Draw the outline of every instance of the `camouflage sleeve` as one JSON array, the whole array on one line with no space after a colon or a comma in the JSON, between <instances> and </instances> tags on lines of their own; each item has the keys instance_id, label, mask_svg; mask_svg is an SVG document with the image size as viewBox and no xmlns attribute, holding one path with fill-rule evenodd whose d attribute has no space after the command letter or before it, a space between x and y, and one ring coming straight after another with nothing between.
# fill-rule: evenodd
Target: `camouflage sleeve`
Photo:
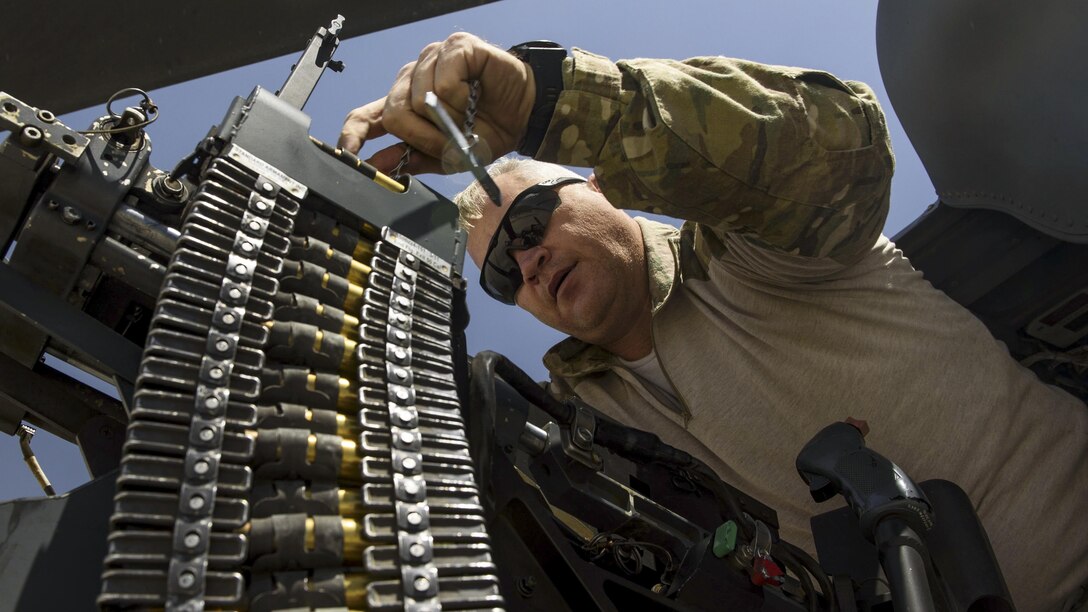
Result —
<instances>
[{"instance_id":1,"label":"camouflage sleeve","mask_svg":"<svg viewBox=\"0 0 1088 612\"><path fill-rule=\"evenodd\" d=\"M607 197L617 206L673 216L698 223L719 233L738 233L783 252L850 263L871 246L880 233L886 215L893 163L884 117L871 90L862 83L840 81L824 72L768 65L720 57L704 57L681 61L637 59L616 63L577 48L565 66L565 88L536 159L568 165L593 167Z\"/></svg>"}]
</instances>

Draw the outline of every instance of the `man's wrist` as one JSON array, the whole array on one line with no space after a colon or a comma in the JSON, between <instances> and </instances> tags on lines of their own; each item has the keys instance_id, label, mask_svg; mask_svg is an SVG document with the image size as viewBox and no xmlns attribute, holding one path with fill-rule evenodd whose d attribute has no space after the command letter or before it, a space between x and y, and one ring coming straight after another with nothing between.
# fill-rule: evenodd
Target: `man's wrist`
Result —
<instances>
[{"instance_id":1,"label":"man's wrist","mask_svg":"<svg viewBox=\"0 0 1088 612\"><path fill-rule=\"evenodd\" d=\"M532 71L535 83L535 97L526 128L525 134L517 149L518 153L532 157L540 147L552 118L558 98L563 89L563 62L567 55L566 49L556 43L549 41L532 41L510 47L509 52L527 64Z\"/></svg>"}]
</instances>

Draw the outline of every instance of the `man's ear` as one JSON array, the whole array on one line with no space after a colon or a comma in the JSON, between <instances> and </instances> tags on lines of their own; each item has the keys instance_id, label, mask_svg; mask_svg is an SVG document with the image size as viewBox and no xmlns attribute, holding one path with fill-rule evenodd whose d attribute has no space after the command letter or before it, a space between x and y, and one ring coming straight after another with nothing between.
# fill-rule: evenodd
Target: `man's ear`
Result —
<instances>
[{"instance_id":1,"label":"man's ear","mask_svg":"<svg viewBox=\"0 0 1088 612\"><path fill-rule=\"evenodd\" d=\"M595 173L591 173L587 180L588 187L593 191L600 193L602 192L601 188L596 178Z\"/></svg>"}]
</instances>

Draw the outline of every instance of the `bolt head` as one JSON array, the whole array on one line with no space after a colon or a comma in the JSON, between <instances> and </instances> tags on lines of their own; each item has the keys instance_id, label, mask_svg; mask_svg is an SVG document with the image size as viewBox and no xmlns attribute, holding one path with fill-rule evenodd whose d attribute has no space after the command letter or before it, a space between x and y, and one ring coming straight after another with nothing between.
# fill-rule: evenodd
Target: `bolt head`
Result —
<instances>
[{"instance_id":1,"label":"bolt head","mask_svg":"<svg viewBox=\"0 0 1088 612\"><path fill-rule=\"evenodd\" d=\"M186 589L190 588L194 585L196 580L195 575L191 572L187 571L181 573L178 578L178 582L181 587Z\"/></svg>"}]
</instances>

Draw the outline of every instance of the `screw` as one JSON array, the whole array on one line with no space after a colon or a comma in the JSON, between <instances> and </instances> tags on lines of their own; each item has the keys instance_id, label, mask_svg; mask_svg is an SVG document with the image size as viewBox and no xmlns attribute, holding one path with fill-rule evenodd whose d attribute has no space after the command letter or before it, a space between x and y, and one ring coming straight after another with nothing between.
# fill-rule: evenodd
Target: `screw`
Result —
<instances>
[{"instance_id":1,"label":"screw","mask_svg":"<svg viewBox=\"0 0 1088 612\"><path fill-rule=\"evenodd\" d=\"M583 442L588 443L592 441L593 436L589 429L584 427L576 427L576 434L579 440Z\"/></svg>"},{"instance_id":2,"label":"screw","mask_svg":"<svg viewBox=\"0 0 1088 612\"><path fill-rule=\"evenodd\" d=\"M268 210L268 205L265 201L261 200L257 200L254 205L256 209L260 212L264 212Z\"/></svg>"},{"instance_id":3,"label":"screw","mask_svg":"<svg viewBox=\"0 0 1088 612\"><path fill-rule=\"evenodd\" d=\"M210 428L202 428L199 433L199 438L203 441L211 441L215 436L215 432Z\"/></svg>"},{"instance_id":4,"label":"screw","mask_svg":"<svg viewBox=\"0 0 1088 612\"><path fill-rule=\"evenodd\" d=\"M411 303L409 299L403 296L397 297L397 304L402 307L406 308L410 307Z\"/></svg>"},{"instance_id":5,"label":"screw","mask_svg":"<svg viewBox=\"0 0 1088 612\"><path fill-rule=\"evenodd\" d=\"M394 337L399 341L403 341L407 339L407 334L404 332L399 330L395 332Z\"/></svg>"},{"instance_id":6,"label":"screw","mask_svg":"<svg viewBox=\"0 0 1088 612\"><path fill-rule=\"evenodd\" d=\"M402 444L409 445L413 443L415 439L411 433L407 432L402 432L399 437Z\"/></svg>"},{"instance_id":7,"label":"screw","mask_svg":"<svg viewBox=\"0 0 1088 612\"><path fill-rule=\"evenodd\" d=\"M397 389L395 393L396 398L402 401L408 400L410 396L409 392L405 389Z\"/></svg>"},{"instance_id":8,"label":"screw","mask_svg":"<svg viewBox=\"0 0 1088 612\"><path fill-rule=\"evenodd\" d=\"M401 286L402 291L408 292L410 291L412 287L409 283L402 283Z\"/></svg>"},{"instance_id":9,"label":"screw","mask_svg":"<svg viewBox=\"0 0 1088 612\"><path fill-rule=\"evenodd\" d=\"M417 592L426 592L430 587L430 581L427 577L419 576L414 580L413 585Z\"/></svg>"},{"instance_id":10,"label":"screw","mask_svg":"<svg viewBox=\"0 0 1088 612\"><path fill-rule=\"evenodd\" d=\"M534 576L530 575L528 576L524 576L518 579L516 583L516 587L519 593L524 597L530 597L534 594L537 584Z\"/></svg>"},{"instance_id":11,"label":"screw","mask_svg":"<svg viewBox=\"0 0 1088 612\"><path fill-rule=\"evenodd\" d=\"M406 370L402 368L395 368L393 371L395 377L402 380L406 379L408 374Z\"/></svg>"},{"instance_id":12,"label":"screw","mask_svg":"<svg viewBox=\"0 0 1088 612\"><path fill-rule=\"evenodd\" d=\"M403 410L402 411L398 411L397 415L401 422L405 424L411 423L413 419L413 415L409 411Z\"/></svg>"},{"instance_id":13,"label":"screw","mask_svg":"<svg viewBox=\"0 0 1088 612\"><path fill-rule=\"evenodd\" d=\"M185 546L189 548L193 548L197 547L200 543L200 536L195 532L189 532L184 538L183 542Z\"/></svg>"},{"instance_id":14,"label":"screw","mask_svg":"<svg viewBox=\"0 0 1088 612\"><path fill-rule=\"evenodd\" d=\"M194 472L199 475L206 474L210 469L210 464L204 460L199 460L194 465Z\"/></svg>"},{"instance_id":15,"label":"screw","mask_svg":"<svg viewBox=\"0 0 1088 612\"><path fill-rule=\"evenodd\" d=\"M96 227L97 226L96 222L92 220L87 220L86 225L87 230L91 230L93 231Z\"/></svg>"},{"instance_id":16,"label":"screw","mask_svg":"<svg viewBox=\"0 0 1088 612\"><path fill-rule=\"evenodd\" d=\"M28 125L24 127L20 134L20 142L25 146L36 146L41 142L44 136L41 130L36 127Z\"/></svg>"},{"instance_id":17,"label":"screw","mask_svg":"<svg viewBox=\"0 0 1088 612\"><path fill-rule=\"evenodd\" d=\"M53 123L55 120L55 115L51 112L47 110L40 110L37 114L38 119L46 123Z\"/></svg>"},{"instance_id":18,"label":"screw","mask_svg":"<svg viewBox=\"0 0 1088 612\"><path fill-rule=\"evenodd\" d=\"M242 293L240 289L236 288L231 288L228 292L229 297L236 300L242 297ZM226 350L225 348L220 350Z\"/></svg>"},{"instance_id":19,"label":"screw","mask_svg":"<svg viewBox=\"0 0 1088 612\"><path fill-rule=\"evenodd\" d=\"M410 264L414 264L416 260L416 258L411 254L405 254L405 261Z\"/></svg>"},{"instance_id":20,"label":"screw","mask_svg":"<svg viewBox=\"0 0 1088 612\"><path fill-rule=\"evenodd\" d=\"M216 350L220 352L226 352L230 349L230 344L225 340L218 340L215 345ZM231 297L236 297L235 295Z\"/></svg>"},{"instance_id":21,"label":"screw","mask_svg":"<svg viewBox=\"0 0 1088 612\"><path fill-rule=\"evenodd\" d=\"M248 269L246 265L242 264L237 264L235 267L236 274L241 275L245 275Z\"/></svg>"},{"instance_id":22,"label":"screw","mask_svg":"<svg viewBox=\"0 0 1088 612\"><path fill-rule=\"evenodd\" d=\"M50 200L47 204L47 208L50 210L56 210L59 206L59 205L56 201Z\"/></svg>"},{"instance_id":23,"label":"screw","mask_svg":"<svg viewBox=\"0 0 1088 612\"><path fill-rule=\"evenodd\" d=\"M194 495L189 499L188 504L190 508L194 510L198 510L202 508L205 504L205 500L200 495Z\"/></svg>"},{"instance_id":24,"label":"screw","mask_svg":"<svg viewBox=\"0 0 1088 612\"><path fill-rule=\"evenodd\" d=\"M409 553L412 557L417 558L421 558L425 553L425 547L419 543L415 543L409 546Z\"/></svg>"},{"instance_id":25,"label":"screw","mask_svg":"<svg viewBox=\"0 0 1088 612\"><path fill-rule=\"evenodd\" d=\"M404 470L411 471L415 469L418 465L416 459L409 457L402 460L402 467Z\"/></svg>"},{"instance_id":26,"label":"screw","mask_svg":"<svg viewBox=\"0 0 1088 612\"><path fill-rule=\"evenodd\" d=\"M403 360L408 356L405 350L399 348L394 350L394 357L399 360Z\"/></svg>"},{"instance_id":27,"label":"screw","mask_svg":"<svg viewBox=\"0 0 1088 612\"><path fill-rule=\"evenodd\" d=\"M270 182L265 182L261 185L261 189L266 192L270 192L273 190L273 186Z\"/></svg>"},{"instance_id":28,"label":"screw","mask_svg":"<svg viewBox=\"0 0 1088 612\"><path fill-rule=\"evenodd\" d=\"M210 396L205 399L204 404L205 407L210 410L214 410L218 409L220 405L220 401L216 396Z\"/></svg>"},{"instance_id":29,"label":"screw","mask_svg":"<svg viewBox=\"0 0 1088 612\"><path fill-rule=\"evenodd\" d=\"M253 251L255 247L252 243L248 242L242 242L240 246L243 252L249 253Z\"/></svg>"},{"instance_id":30,"label":"screw","mask_svg":"<svg viewBox=\"0 0 1088 612\"><path fill-rule=\"evenodd\" d=\"M221 379L224 375L223 369L218 367L214 367L209 370L209 377L215 380Z\"/></svg>"},{"instance_id":31,"label":"screw","mask_svg":"<svg viewBox=\"0 0 1088 612\"><path fill-rule=\"evenodd\" d=\"M417 512L413 511L408 513L406 517L407 522L411 525L415 526L421 524L423 519L421 514Z\"/></svg>"},{"instance_id":32,"label":"screw","mask_svg":"<svg viewBox=\"0 0 1088 612\"><path fill-rule=\"evenodd\" d=\"M403 486L405 492L409 495L415 495L419 492L420 488L417 482L410 480L405 480Z\"/></svg>"},{"instance_id":33,"label":"screw","mask_svg":"<svg viewBox=\"0 0 1088 612\"><path fill-rule=\"evenodd\" d=\"M257 221L251 221L248 225L249 229L252 231L256 232L260 231L261 227L261 224Z\"/></svg>"},{"instance_id":34,"label":"screw","mask_svg":"<svg viewBox=\"0 0 1088 612\"><path fill-rule=\"evenodd\" d=\"M234 314L230 313L227 313L222 316L222 322L227 325L232 325L236 322L236 318Z\"/></svg>"},{"instance_id":35,"label":"screw","mask_svg":"<svg viewBox=\"0 0 1088 612\"><path fill-rule=\"evenodd\" d=\"M183 588L186 589L190 588L194 585L196 580L195 575L191 572L187 571L180 574L178 580L179 585Z\"/></svg>"}]
</instances>

